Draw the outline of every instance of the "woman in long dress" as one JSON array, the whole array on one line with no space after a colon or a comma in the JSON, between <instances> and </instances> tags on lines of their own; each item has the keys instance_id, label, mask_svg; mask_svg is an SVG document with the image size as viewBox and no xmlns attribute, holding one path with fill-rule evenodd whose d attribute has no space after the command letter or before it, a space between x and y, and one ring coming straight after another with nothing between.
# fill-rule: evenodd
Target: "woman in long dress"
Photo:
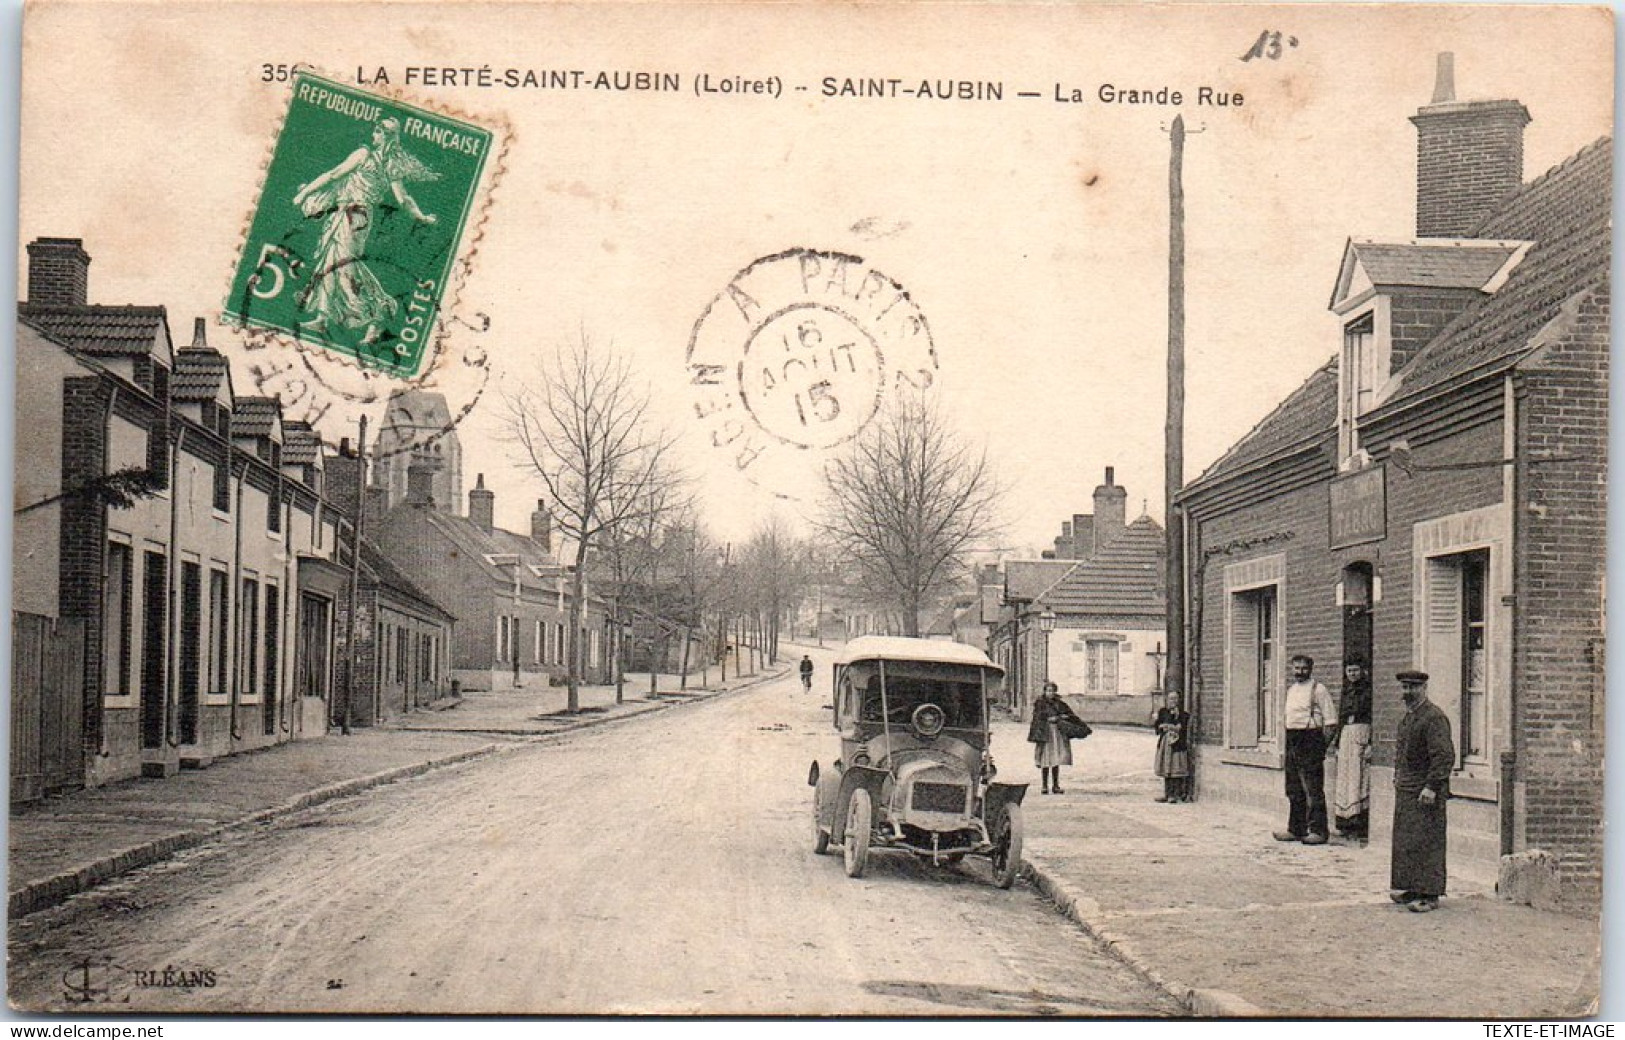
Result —
<instances>
[{"instance_id":1,"label":"woman in long dress","mask_svg":"<svg viewBox=\"0 0 1625 1040\"><path fill-rule=\"evenodd\" d=\"M1064 794L1060 781L1060 766L1073 764L1070 740L1061 730L1060 719L1068 716L1082 727L1082 721L1058 694L1058 685L1046 681L1042 695L1034 700L1028 738L1035 746L1035 763L1041 770L1043 794Z\"/></svg>"},{"instance_id":2,"label":"woman in long dress","mask_svg":"<svg viewBox=\"0 0 1625 1040\"><path fill-rule=\"evenodd\" d=\"M1155 765L1156 774L1164 779L1164 794L1154 800L1159 802L1174 803L1189 801L1189 773L1188 740L1189 714L1181 710L1179 692L1171 690L1166 693L1165 705L1156 713L1154 724L1158 737Z\"/></svg>"},{"instance_id":3,"label":"woman in long dress","mask_svg":"<svg viewBox=\"0 0 1625 1040\"><path fill-rule=\"evenodd\" d=\"M334 326L363 331L360 342L367 346L379 340L381 324L396 313L398 306L366 263L366 246L378 206L390 197L418 223L435 224L436 216L424 213L403 185L409 181L432 181L439 176L401 147L399 121L386 117L374 127L370 144L359 147L339 164L301 187L291 201L307 216L324 220L311 283L299 299L301 309L313 312L313 317L300 324L314 333L327 333Z\"/></svg>"}]
</instances>

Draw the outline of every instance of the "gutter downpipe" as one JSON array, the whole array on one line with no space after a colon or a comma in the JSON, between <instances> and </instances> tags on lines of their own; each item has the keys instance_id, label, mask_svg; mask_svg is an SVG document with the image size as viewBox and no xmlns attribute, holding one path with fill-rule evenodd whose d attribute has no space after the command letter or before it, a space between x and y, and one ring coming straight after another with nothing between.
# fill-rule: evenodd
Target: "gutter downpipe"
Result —
<instances>
[{"instance_id":1,"label":"gutter downpipe","mask_svg":"<svg viewBox=\"0 0 1625 1040\"><path fill-rule=\"evenodd\" d=\"M1524 495L1527 487L1528 461L1523 445L1525 431L1522 403L1528 392L1516 372L1507 374L1504 384L1503 457L1513 459L1513 466L1506 468L1504 497L1509 509L1509 536L1511 543L1509 586L1512 600L1510 674L1508 678L1508 735L1510 748L1499 755L1500 855L1505 856L1515 852L1517 843L1517 770L1522 732L1519 690L1519 681L1522 671L1527 621L1519 591L1521 576L1525 573L1527 548L1523 534Z\"/></svg>"},{"instance_id":2,"label":"gutter downpipe","mask_svg":"<svg viewBox=\"0 0 1625 1040\"><path fill-rule=\"evenodd\" d=\"M179 650L177 601L180 569L180 549L177 539L179 500L180 464L187 428L181 424L171 448L169 560L168 565L169 574L167 632L167 654L169 667L165 689L163 728L164 736L162 744L172 748L178 748L178 712L176 708L179 689Z\"/></svg>"}]
</instances>

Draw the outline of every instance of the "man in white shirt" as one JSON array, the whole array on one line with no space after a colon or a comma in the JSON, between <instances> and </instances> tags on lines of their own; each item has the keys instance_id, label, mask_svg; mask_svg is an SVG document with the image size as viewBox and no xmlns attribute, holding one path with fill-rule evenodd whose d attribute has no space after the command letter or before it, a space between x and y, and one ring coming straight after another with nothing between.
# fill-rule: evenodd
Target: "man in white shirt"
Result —
<instances>
[{"instance_id":1,"label":"man in white shirt","mask_svg":"<svg viewBox=\"0 0 1625 1040\"><path fill-rule=\"evenodd\" d=\"M1313 660L1305 655L1294 655L1290 662L1293 682L1286 690L1283 712L1285 735L1285 786L1290 808L1288 830L1273 833L1278 841L1300 841L1307 845L1322 845L1328 841L1327 807L1324 789L1325 761L1337 718L1337 709L1326 686L1312 679Z\"/></svg>"}]
</instances>

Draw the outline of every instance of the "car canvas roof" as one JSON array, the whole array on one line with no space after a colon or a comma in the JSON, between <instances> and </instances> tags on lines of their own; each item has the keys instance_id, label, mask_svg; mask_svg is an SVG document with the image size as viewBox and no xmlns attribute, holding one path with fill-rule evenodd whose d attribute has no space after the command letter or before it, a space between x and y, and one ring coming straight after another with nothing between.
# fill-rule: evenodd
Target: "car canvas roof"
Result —
<instances>
[{"instance_id":1,"label":"car canvas roof","mask_svg":"<svg viewBox=\"0 0 1625 1040\"><path fill-rule=\"evenodd\" d=\"M991 669L1002 674L1003 669L991 661L984 652L966 644L956 642L902 637L866 636L850 641L836 659L836 665L847 665L862 661L876 660L899 661L956 665Z\"/></svg>"}]
</instances>

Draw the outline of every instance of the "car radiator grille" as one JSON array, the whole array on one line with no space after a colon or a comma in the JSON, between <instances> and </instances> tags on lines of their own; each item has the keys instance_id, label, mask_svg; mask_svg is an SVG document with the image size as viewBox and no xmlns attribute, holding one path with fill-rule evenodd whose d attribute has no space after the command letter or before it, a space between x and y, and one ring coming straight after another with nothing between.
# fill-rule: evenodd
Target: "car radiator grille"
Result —
<instances>
[{"instance_id":1,"label":"car radiator grille","mask_svg":"<svg viewBox=\"0 0 1625 1040\"><path fill-rule=\"evenodd\" d=\"M911 803L911 809L922 811L959 813L965 811L967 800L967 787L956 784L921 782L913 785Z\"/></svg>"}]
</instances>

